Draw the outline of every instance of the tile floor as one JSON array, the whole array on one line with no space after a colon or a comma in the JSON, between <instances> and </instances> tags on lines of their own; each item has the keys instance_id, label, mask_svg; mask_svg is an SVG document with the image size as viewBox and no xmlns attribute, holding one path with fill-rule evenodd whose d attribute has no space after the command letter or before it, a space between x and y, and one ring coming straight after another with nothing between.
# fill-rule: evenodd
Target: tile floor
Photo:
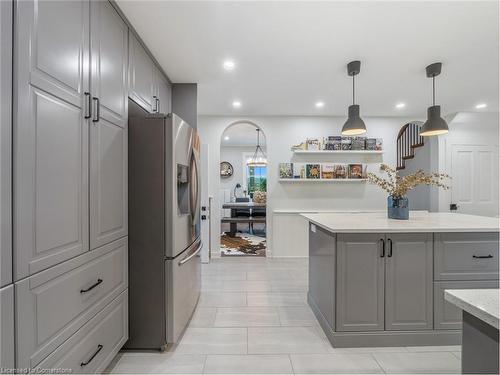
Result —
<instances>
[{"instance_id":1,"label":"tile floor","mask_svg":"<svg viewBox=\"0 0 500 375\"><path fill-rule=\"evenodd\" d=\"M219 374L386 374L460 373L460 346L430 347L355 348L332 348L319 326L306 301L307 281L307 259L245 258L215 258L210 264L202 266L202 292L198 307L189 326L179 344L164 353L149 352L145 353L120 352L106 370L112 373Z\"/></svg>"}]
</instances>

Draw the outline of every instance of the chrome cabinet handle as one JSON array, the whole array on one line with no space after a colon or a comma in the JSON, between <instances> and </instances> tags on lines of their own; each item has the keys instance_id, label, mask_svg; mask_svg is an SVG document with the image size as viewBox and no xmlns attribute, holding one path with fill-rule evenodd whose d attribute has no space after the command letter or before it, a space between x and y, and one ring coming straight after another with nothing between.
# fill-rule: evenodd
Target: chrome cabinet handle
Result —
<instances>
[{"instance_id":1,"label":"chrome cabinet handle","mask_svg":"<svg viewBox=\"0 0 500 375\"><path fill-rule=\"evenodd\" d=\"M85 110L84 108L85 113L84 118L87 119L91 118L91 109L92 103L91 97L89 92L84 92L85 98L86 99L84 105L85 103Z\"/></svg>"},{"instance_id":2,"label":"chrome cabinet handle","mask_svg":"<svg viewBox=\"0 0 500 375\"><path fill-rule=\"evenodd\" d=\"M81 362L80 366L83 367L91 363L91 362L103 348L103 345L99 344L96 351L93 354L87 361Z\"/></svg>"},{"instance_id":3,"label":"chrome cabinet handle","mask_svg":"<svg viewBox=\"0 0 500 375\"><path fill-rule=\"evenodd\" d=\"M157 113L161 112L159 110L160 103L160 99L158 98L156 98L157 103L156 105Z\"/></svg>"},{"instance_id":4,"label":"chrome cabinet handle","mask_svg":"<svg viewBox=\"0 0 500 375\"><path fill-rule=\"evenodd\" d=\"M93 122L97 122L100 121L100 102L99 98L95 97L92 98L95 103L96 107L95 114L94 118L92 120Z\"/></svg>"},{"instance_id":5,"label":"chrome cabinet handle","mask_svg":"<svg viewBox=\"0 0 500 375\"><path fill-rule=\"evenodd\" d=\"M153 96L154 104L153 110L151 110L155 113L158 112L158 98L155 96Z\"/></svg>"},{"instance_id":6,"label":"chrome cabinet handle","mask_svg":"<svg viewBox=\"0 0 500 375\"><path fill-rule=\"evenodd\" d=\"M387 257L392 257L393 253L393 243L392 239L388 239L389 244L389 248Z\"/></svg>"},{"instance_id":7,"label":"chrome cabinet handle","mask_svg":"<svg viewBox=\"0 0 500 375\"><path fill-rule=\"evenodd\" d=\"M381 258L385 257L385 241L384 239L380 239L379 242L382 243L382 247L381 248L382 250L380 256Z\"/></svg>"},{"instance_id":8,"label":"chrome cabinet handle","mask_svg":"<svg viewBox=\"0 0 500 375\"><path fill-rule=\"evenodd\" d=\"M89 287L85 289L81 289L80 292L81 294L86 293L90 291L99 285L103 282L103 280L99 278L96 283Z\"/></svg>"},{"instance_id":9,"label":"chrome cabinet handle","mask_svg":"<svg viewBox=\"0 0 500 375\"><path fill-rule=\"evenodd\" d=\"M493 255L489 254L491 255L477 256L479 255L473 255L473 258L478 259L488 259L493 258Z\"/></svg>"}]
</instances>

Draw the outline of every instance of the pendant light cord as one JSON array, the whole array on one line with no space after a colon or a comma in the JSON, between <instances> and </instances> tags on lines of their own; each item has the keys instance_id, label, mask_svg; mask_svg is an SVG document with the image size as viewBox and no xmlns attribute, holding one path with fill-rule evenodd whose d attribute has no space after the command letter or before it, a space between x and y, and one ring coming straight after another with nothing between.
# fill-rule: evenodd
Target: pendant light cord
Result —
<instances>
[{"instance_id":1,"label":"pendant light cord","mask_svg":"<svg viewBox=\"0 0 500 375\"><path fill-rule=\"evenodd\" d=\"M435 106L435 76L433 75L432 79L432 83L433 97L433 106Z\"/></svg>"},{"instance_id":2,"label":"pendant light cord","mask_svg":"<svg viewBox=\"0 0 500 375\"><path fill-rule=\"evenodd\" d=\"M355 75L351 76L353 77L352 83L353 89L353 106L355 103Z\"/></svg>"}]
</instances>

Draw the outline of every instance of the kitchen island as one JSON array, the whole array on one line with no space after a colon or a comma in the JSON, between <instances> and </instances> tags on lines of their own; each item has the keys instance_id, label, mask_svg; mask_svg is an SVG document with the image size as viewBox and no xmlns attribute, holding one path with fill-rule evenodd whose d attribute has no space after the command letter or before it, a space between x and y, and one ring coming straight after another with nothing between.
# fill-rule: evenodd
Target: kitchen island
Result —
<instances>
[{"instance_id":1,"label":"kitchen island","mask_svg":"<svg viewBox=\"0 0 500 375\"><path fill-rule=\"evenodd\" d=\"M453 213L433 213L418 211L410 213L410 221L387 219L386 213L322 213L302 215L309 221L309 282L308 301L325 333L334 347L443 345L452 345L461 343L461 310L445 301L444 289L475 289L498 288L499 281L499 219Z\"/></svg>"}]
</instances>

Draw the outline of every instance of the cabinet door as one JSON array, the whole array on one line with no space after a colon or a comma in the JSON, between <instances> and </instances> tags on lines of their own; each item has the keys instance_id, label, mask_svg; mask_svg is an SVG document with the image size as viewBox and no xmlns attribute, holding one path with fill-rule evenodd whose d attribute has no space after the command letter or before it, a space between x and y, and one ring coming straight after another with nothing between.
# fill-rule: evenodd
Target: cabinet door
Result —
<instances>
[{"instance_id":1,"label":"cabinet door","mask_svg":"<svg viewBox=\"0 0 500 375\"><path fill-rule=\"evenodd\" d=\"M161 71L157 70L157 84L158 88L157 93L159 101L158 111L165 114L171 112L171 97L172 99L171 85L161 72Z\"/></svg>"},{"instance_id":2,"label":"cabinet door","mask_svg":"<svg viewBox=\"0 0 500 375\"><path fill-rule=\"evenodd\" d=\"M327 323L332 331L335 330L335 305L334 301L335 295L335 280L336 272L335 268L336 260L336 250L335 252L336 240L335 235L311 223L309 225L309 298L315 304L314 309L320 311L323 321Z\"/></svg>"},{"instance_id":3,"label":"cabinet door","mask_svg":"<svg viewBox=\"0 0 500 375\"><path fill-rule=\"evenodd\" d=\"M384 279L385 259L382 254L383 235L375 234L339 234L337 238L337 292L336 331L379 331L384 329Z\"/></svg>"},{"instance_id":4,"label":"cabinet door","mask_svg":"<svg viewBox=\"0 0 500 375\"><path fill-rule=\"evenodd\" d=\"M129 74L130 90L129 95L133 100L147 111L152 112L154 107L153 98L154 65L153 62L137 39L130 30L129 33Z\"/></svg>"},{"instance_id":5,"label":"cabinet door","mask_svg":"<svg viewBox=\"0 0 500 375\"><path fill-rule=\"evenodd\" d=\"M0 368L5 369L10 369L14 368L15 360L14 347L15 349L14 332L14 288L12 284L0 290Z\"/></svg>"},{"instance_id":6,"label":"cabinet door","mask_svg":"<svg viewBox=\"0 0 500 375\"><path fill-rule=\"evenodd\" d=\"M127 126L128 102L127 68L128 64L128 28L121 18L108 1L96 1L91 3L91 49L92 63L91 86L92 96L99 99L100 109L100 117L123 128Z\"/></svg>"},{"instance_id":7,"label":"cabinet door","mask_svg":"<svg viewBox=\"0 0 500 375\"><path fill-rule=\"evenodd\" d=\"M16 3L16 31L15 40L16 96L14 100L14 112L16 116L14 127L14 245L15 278L19 279L71 258L88 250L88 120L84 118L85 93L88 89L89 1L20 1Z\"/></svg>"},{"instance_id":8,"label":"cabinet door","mask_svg":"<svg viewBox=\"0 0 500 375\"><path fill-rule=\"evenodd\" d=\"M122 128L102 118L98 121L91 124L91 143L90 150L91 154L90 197L90 226L91 250L127 235L128 231L128 189L127 146L128 142L127 135L127 128Z\"/></svg>"},{"instance_id":9,"label":"cabinet door","mask_svg":"<svg viewBox=\"0 0 500 375\"><path fill-rule=\"evenodd\" d=\"M12 195L11 188L12 182L11 177L12 149L11 145L12 141L12 115L11 111L12 101L12 34L13 10L11 1L0 1L0 40L2 47L0 51L0 163L0 287L12 283Z\"/></svg>"},{"instance_id":10,"label":"cabinet door","mask_svg":"<svg viewBox=\"0 0 500 375\"><path fill-rule=\"evenodd\" d=\"M432 234L422 233L406 233L404 234L387 234L386 239L387 248L386 255L385 312L385 330L418 330L433 329L433 277L432 273L433 267Z\"/></svg>"}]
</instances>

